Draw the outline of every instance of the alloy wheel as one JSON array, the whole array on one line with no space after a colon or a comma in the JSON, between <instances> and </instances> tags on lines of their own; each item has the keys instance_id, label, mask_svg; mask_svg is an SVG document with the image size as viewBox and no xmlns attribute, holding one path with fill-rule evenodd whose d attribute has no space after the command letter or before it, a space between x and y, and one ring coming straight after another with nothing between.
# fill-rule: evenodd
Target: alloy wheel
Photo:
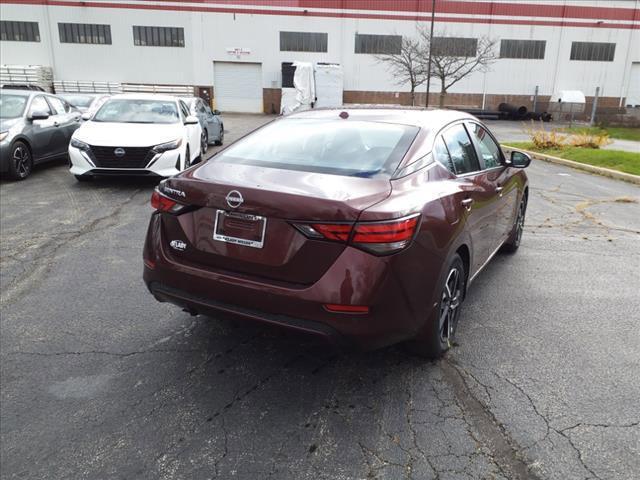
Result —
<instances>
[{"instance_id":1,"label":"alloy wheel","mask_svg":"<svg viewBox=\"0 0 640 480\"><path fill-rule=\"evenodd\" d=\"M520 205L518 212L518 216L516 220L516 225L515 240L514 242L516 246L519 246L523 232L524 228L525 217L526 209L526 201L527 200L523 199Z\"/></svg>"},{"instance_id":2,"label":"alloy wheel","mask_svg":"<svg viewBox=\"0 0 640 480\"><path fill-rule=\"evenodd\" d=\"M31 159L29 151L22 145L17 145L13 152L13 161L15 166L15 170L19 178L26 178L30 174L31 170Z\"/></svg>"},{"instance_id":3,"label":"alloy wheel","mask_svg":"<svg viewBox=\"0 0 640 480\"><path fill-rule=\"evenodd\" d=\"M457 325L457 321L462 297L461 272L457 267L452 267L448 274L447 279L443 288L440 304L439 321L439 328L440 340L450 346Z\"/></svg>"},{"instance_id":4,"label":"alloy wheel","mask_svg":"<svg viewBox=\"0 0 640 480\"><path fill-rule=\"evenodd\" d=\"M220 123L219 138L215 143L217 145L222 145L224 140L224 126L221 124Z\"/></svg>"},{"instance_id":5,"label":"alloy wheel","mask_svg":"<svg viewBox=\"0 0 640 480\"><path fill-rule=\"evenodd\" d=\"M186 169L190 167L191 166L191 162L190 151L189 147L187 146L185 154L184 169Z\"/></svg>"},{"instance_id":6,"label":"alloy wheel","mask_svg":"<svg viewBox=\"0 0 640 480\"><path fill-rule=\"evenodd\" d=\"M202 131L201 138L201 150L202 154L205 154L207 150L208 146L208 134L206 131Z\"/></svg>"}]
</instances>

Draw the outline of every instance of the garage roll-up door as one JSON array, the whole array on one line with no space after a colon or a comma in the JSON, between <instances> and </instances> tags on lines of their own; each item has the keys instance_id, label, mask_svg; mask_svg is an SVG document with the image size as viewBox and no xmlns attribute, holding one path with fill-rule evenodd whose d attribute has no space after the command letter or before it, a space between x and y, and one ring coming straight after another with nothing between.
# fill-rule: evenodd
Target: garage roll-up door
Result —
<instances>
[{"instance_id":1,"label":"garage roll-up door","mask_svg":"<svg viewBox=\"0 0 640 480\"><path fill-rule=\"evenodd\" d=\"M633 62L631 67L629 88L626 103L626 105L632 107L636 107L640 106L640 62Z\"/></svg>"},{"instance_id":2,"label":"garage roll-up door","mask_svg":"<svg viewBox=\"0 0 640 480\"><path fill-rule=\"evenodd\" d=\"M214 62L214 95L217 109L223 112L239 112L262 113L263 108L261 64L251 63Z\"/></svg>"}]
</instances>

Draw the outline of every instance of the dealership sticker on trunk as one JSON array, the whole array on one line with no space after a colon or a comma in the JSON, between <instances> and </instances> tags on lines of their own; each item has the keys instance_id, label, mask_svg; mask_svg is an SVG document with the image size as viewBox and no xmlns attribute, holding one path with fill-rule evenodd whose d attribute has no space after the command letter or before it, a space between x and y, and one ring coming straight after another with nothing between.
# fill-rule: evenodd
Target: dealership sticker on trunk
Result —
<instances>
[{"instance_id":1,"label":"dealership sticker on trunk","mask_svg":"<svg viewBox=\"0 0 640 480\"><path fill-rule=\"evenodd\" d=\"M238 213L234 212L227 212L223 210L217 210L215 218L213 240L256 248L263 248L264 244L264 238L266 227L266 217Z\"/></svg>"},{"instance_id":2,"label":"dealership sticker on trunk","mask_svg":"<svg viewBox=\"0 0 640 480\"><path fill-rule=\"evenodd\" d=\"M173 240L170 242L170 246L174 249L179 251L183 251L185 250L187 246L185 242L181 240Z\"/></svg>"}]
</instances>

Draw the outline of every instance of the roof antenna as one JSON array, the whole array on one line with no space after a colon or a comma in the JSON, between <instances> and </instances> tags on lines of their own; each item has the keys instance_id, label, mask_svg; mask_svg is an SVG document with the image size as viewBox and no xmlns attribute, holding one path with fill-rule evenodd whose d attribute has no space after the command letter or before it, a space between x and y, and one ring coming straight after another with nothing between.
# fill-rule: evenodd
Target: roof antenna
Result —
<instances>
[{"instance_id":1,"label":"roof antenna","mask_svg":"<svg viewBox=\"0 0 640 480\"><path fill-rule=\"evenodd\" d=\"M343 119L347 119L349 116L348 112L344 111L342 111L339 115L339 117Z\"/></svg>"}]
</instances>

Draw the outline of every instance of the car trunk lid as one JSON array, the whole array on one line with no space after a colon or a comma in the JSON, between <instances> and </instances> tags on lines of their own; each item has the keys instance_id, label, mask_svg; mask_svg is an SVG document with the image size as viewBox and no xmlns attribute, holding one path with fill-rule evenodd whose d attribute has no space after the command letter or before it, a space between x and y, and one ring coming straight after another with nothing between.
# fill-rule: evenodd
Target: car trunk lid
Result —
<instances>
[{"instance_id":1,"label":"car trunk lid","mask_svg":"<svg viewBox=\"0 0 640 480\"><path fill-rule=\"evenodd\" d=\"M291 224L318 222L354 223L362 211L387 197L392 189L389 179L374 179L212 162L165 182L162 187L163 193L185 204L201 207L177 216L166 215L163 220L165 241L169 246L168 250L183 261L202 267L220 270L235 274L290 284L308 285L318 280L347 246L343 243L309 239L302 234ZM262 235L261 229L265 229L261 248L235 242L233 238L254 240L257 246ZM186 245L182 251L170 247L173 240L183 241Z\"/></svg>"}]
</instances>

